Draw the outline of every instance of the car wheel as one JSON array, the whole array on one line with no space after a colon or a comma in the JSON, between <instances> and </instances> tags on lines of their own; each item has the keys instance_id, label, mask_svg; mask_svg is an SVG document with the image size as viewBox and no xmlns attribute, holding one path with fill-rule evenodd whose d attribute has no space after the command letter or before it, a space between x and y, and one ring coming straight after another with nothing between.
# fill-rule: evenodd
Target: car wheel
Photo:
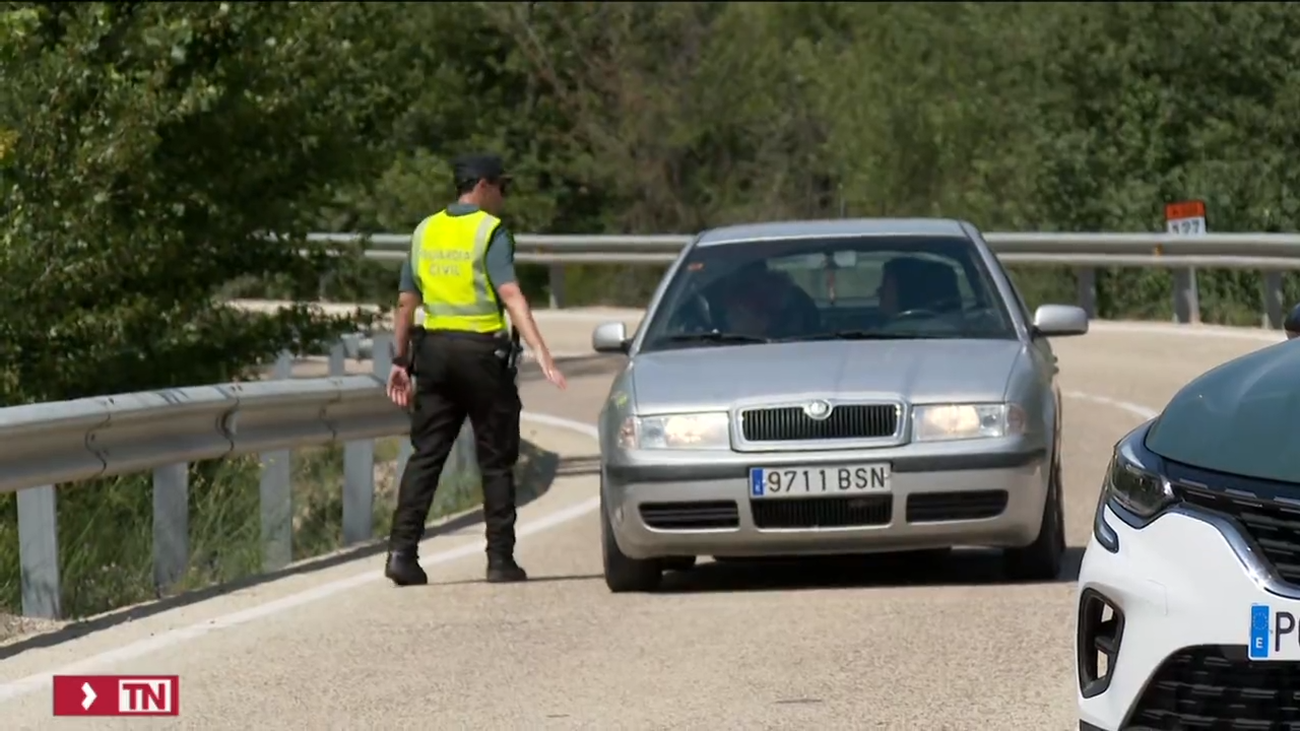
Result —
<instances>
[{"instance_id":1,"label":"car wheel","mask_svg":"<svg viewBox=\"0 0 1300 731\"><path fill-rule=\"evenodd\" d=\"M609 590L614 593L651 591L658 587L662 579L663 565L656 559L633 559L622 553L617 544L607 511L602 506L600 510L604 577Z\"/></svg>"},{"instance_id":2,"label":"car wheel","mask_svg":"<svg viewBox=\"0 0 1300 731\"><path fill-rule=\"evenodd\" d=\"M661 559L662 568L666 571L685 571L689 570L695 566L697 559L695 556L675 556Z\"/></svg>"},{"instance_id":3,"label":"car wheel","mask_svg":"<svg viewBox=\"0 0 1300 731\"><path fill-rule=\"evenodd\" d=\"M1039 534L1033 543L1022 548L1004 550L1005 571L1010 579L1021 581L1048 581L1057 578L1061 570L1066 546L1064 522L1062 484L1059 459L1053 465Z\"/></svg>"}]
</instances>

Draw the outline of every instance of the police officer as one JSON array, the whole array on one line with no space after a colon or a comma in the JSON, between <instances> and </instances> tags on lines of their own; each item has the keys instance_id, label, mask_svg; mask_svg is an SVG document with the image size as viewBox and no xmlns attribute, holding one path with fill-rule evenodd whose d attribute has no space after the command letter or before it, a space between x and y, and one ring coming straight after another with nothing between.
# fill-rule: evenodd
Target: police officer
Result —
<instances>
[{"instance_id":1,"label":"police officer","mask_svg":"<svg viewBox=\"0 0 1300 731\"><path fill-rule=\"evenodd\" d=\"M385 575L399 586L426 584L428 577L419 564L417 551L443 466L467 416L472 424L481 476L487 548L487 581L495 582L526 581L527 574L514 560L516 505L514 470L519 455L521 405L516 384L517 337L508 332L505 312L530 347L546 379L562 390L566 384L540 335L514 273L514 240L498 217L510 179L496 155L464 155L453 162L458 201L421 222L413 234L410 254L402 270L395 327L397 348L388 382L388 396L400 407L413 403L411 437L413 452L402 475L392 527ZM424 309L423 334L412 343L413 320L417 308ZM411 366L418 372L412 385Z\"/></svg>"}]
</instances>

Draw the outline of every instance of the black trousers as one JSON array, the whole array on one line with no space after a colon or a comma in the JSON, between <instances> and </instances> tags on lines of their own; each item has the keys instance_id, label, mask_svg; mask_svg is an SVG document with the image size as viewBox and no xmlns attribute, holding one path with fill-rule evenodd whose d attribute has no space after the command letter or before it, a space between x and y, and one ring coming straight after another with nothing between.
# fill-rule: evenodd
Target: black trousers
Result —
<instances>
[{"instance_id":1,"label":"black trousers","mask_svg":"<svg viewBox=\"0 0 1300 731\"><path fill-rule=\"evenodd\" d=\"M519 457L521 404L513 370L506 357L510 347L508 340L478 334L429 331L413 339L416 390L412 416L411 441L413 451L401 478L390 538L390 551L413 553L422 537L440 475L467 417L472 424L482 484L487 550L489 557L512 558L515 543L516 497L514 470Z\"/></svg>"}]
</instances>

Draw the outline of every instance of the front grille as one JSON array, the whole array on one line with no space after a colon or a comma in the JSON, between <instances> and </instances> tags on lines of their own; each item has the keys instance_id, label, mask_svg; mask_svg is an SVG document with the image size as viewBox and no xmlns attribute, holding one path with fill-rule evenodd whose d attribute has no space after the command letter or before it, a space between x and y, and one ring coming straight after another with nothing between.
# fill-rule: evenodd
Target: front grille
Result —
<instances>
[{"instance_id":1,"label":"front grille","mask_svg":"<svg viewBox=\"0 0 1300 731\"><path fill-rule=\"evenodd\" d=\"M1008 493L1004 490L953 492L912 494L907 498L906 511L906 521L912 523L988 519L1002 514L1008 503Z\"/></svg>"},{"instance_id":2,"label":"front grille","mask_svg":"<svg viewBox=\"0 0 1300 731\"><path fill-rule=\"evenodd\" d=\"M740 413L742 435L747 442L809 441L861 439L892 437L897 431L900 409L897 404L848 404L835 406L827 418L820 420L811 419L800 406L746 409Z\"/></svg>"},{"instance_id":3,"label":"front grille","mask_svg":"<svg viewBox=\"0 0 1300 731\"><path fill-rule=\"evenodd\" d=\"M1247 659L1245 647L1197 646L1184 649L1167 658L1152 677L1124 727L1197 731L1225 731L1243 729L1254 731L1300 731L1300 662L1260 662Z\"/></svg>"},{"instance_id":4,"label":"front grille","mask_svg":"<svg viewBox=\"0 0 1300 731\"><path fill-rule=\"evenodd\" d=\"M733 501L699 501L688 502L642 503L639 508L642 519L648 527L664 530L692 530L737 528L739 524L738 505Z\"/></svg>"},{"instance_id":5,"label":"front grille","mask_svg":"<svg viewBox=\"0 0 1300 731\"><path fill-rule=\"evenodd\" d=\"M750 505L755 526L760 529L836 528L886 525L890 523L892 510L892 495L877 496L860 496L825 498L806 498L751 500Z\"/></svg>"},{"instance_id":6,"label":"front grille","mask_svg":"<svg viewBox=\"0 0 1300 731\"><path fill-rule=\"evenodd\" d=\"M1263 495L1253 495L1237 488L1231 493L1191 486L1180 483L1173 483L1175 494L1187 503L1222 513L1236 520L1261 549L1264 557L1273 567L1284 581L1300 585L1300 504L1287 504Z\"/></svg>"}]
</instances>

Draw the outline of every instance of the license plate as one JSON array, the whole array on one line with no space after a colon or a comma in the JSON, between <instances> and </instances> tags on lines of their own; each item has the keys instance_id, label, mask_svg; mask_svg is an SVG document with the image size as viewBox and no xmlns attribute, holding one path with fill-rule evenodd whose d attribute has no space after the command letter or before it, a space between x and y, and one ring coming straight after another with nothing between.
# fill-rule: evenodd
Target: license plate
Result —
<instances>
[{"instance_id":1,"label":"license plate","mask_svg":"<svg viewBox=\"0 0 1300 731\"><path fill-rule=\"evenodd\" d=\"M750 468L750 496L754 499L765 499L811 497L830 497L848 495L890 492L890 464L867 464L859 465L804 467Z\"/></svg>"},{"instance_id":2,"label":"license plate","mask_svg":"<svg viewBox=\"0 0 1300 731\"><path fill-rule=\"evenodd\" d=\"M1293 661L1300 660L1300 622L1295 611L1274 608L1268 605L1254 604L1251 608L1249 654L1250 660L1271 661Z\"/></svg>"}]
</instances>

